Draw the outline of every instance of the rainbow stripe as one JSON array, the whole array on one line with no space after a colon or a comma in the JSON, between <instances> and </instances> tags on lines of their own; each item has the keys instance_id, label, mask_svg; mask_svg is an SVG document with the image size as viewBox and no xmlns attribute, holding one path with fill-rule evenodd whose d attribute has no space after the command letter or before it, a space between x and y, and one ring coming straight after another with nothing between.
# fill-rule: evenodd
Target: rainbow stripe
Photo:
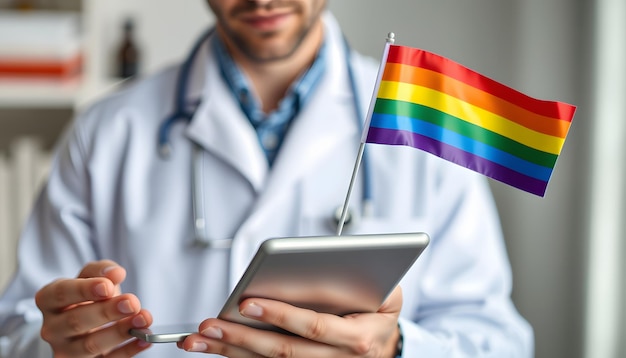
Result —
<instances>
[{"instance_id":1,"label":"rainbow stripe","mask_svg":"<svg viewBox=\"0 0 626 358\"><path fill-rule=\"evenodd\" d=\"M552 172L562 148L576 108L569 104L534 99L441 56L418 49L390 45L366 137L366 142L393 145L405 145L423 150L497 180L534 194L544 196Z\"/></svg>"}]
</instances>

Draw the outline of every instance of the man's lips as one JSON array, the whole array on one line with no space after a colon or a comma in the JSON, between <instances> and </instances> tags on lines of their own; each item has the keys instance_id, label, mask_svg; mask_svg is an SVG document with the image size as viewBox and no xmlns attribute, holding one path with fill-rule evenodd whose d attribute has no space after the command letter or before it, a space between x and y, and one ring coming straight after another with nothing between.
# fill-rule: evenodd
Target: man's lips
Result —
<instances>
[{"instance_id":1,"label":"man's lips","mask_svg":"<svg viewBox=\"0 0 626 358\"><path fill-rule=\"evenodd\" d=\"M265 15L252 15L243 17L242 20L248 25L253 27L258 30L265 31L269 31L278 29L282 23L286 21L290 15L290 13L277 13L279 14Z\"/></svg>"}]
</instances>

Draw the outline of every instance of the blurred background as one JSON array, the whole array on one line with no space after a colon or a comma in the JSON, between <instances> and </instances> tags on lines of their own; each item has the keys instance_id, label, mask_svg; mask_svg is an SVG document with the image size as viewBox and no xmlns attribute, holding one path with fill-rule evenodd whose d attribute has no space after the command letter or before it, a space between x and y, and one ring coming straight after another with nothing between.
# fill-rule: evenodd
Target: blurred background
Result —
<instances>
[{"instance_id":1,"label":"blurred background","mask_svg":"<svg viewBox=\"0 0 626 358\"><path fill-rule=\"evenodd\" d=\"M514 276L514 299L518 308L536 330L536 358L626 357L626 345L622 339L624 330L626 282L621 258L626 248L620 243L624 230L624 140L626 112L626 0L390 0L329 0L332 8L353 48L379 59L387 32L394 31L398 44L418 47L443 55L536 98L568 102L578 107L569 135L544 199L493 181L492 185L501 214ZM184 58L197 36L213 21L203 0L0 0L0 288L5 286L15 266L15 242L36 193L48 170L49 152L74 114L123 83L123 77L143 76Z\"/></svg>"}]
</instances>

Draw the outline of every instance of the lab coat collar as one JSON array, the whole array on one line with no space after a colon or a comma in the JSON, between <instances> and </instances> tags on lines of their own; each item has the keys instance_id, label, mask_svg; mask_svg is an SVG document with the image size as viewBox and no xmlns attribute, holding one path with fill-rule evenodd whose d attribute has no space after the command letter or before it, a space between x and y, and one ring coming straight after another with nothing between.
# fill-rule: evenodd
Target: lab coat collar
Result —
<instances>
[{"instance_id":1,"label":"lab coat collar","mask_svg":"<svg viewBox=\"0 0 626 358\"><path fill-rule=\"evenodd\" d=\"M352 90L348 77L344 40L338 26L332 17L328 14L324 18L328 42L327 71L316 92L291 125L269 175L264 190L259 197L249 217L240 228L233 243L231 267L231 284L235 284L262 240L269 237L263 233L268 231L265 223L276 221L270 219L282 211L281 204L285 196L293 193L290 189L302 180L324 160L331 160L335 151L351 148L344 143L354 143L354 153L358 148L358 141L361 126L355 116L354 101L352 97ZM272 228L273 233L280 229Z\"/></svg>"},{"instance_id":2,"label":"lab coat collar","mask_svg":"<svg viewBox=\"0 0 626 358\"><path fill-rule=\"evenodd\" d=\"M250 182L251 186L258 192L262 189L269 169L265 155L259 145L256 133L242 112L239 105L226 87L221 77L214 55L206 41L199 54L191 73L193 83L189 86L195 91L195 95L202 98L202 102L191 121L186 131L187 136L193 140L207 151L220 158L231 166ZM193 98L191 94L188 98ZM202 86L199 85L202 80Z\"/></svg>"},{"instance_id":3,"label":"lab coat collar","mask_svg":"<svg viewBox=\"0 0 626 358\"><path fill-rule=\"evenodd\" d=\"M267 192L278 190L287 182L292 182L303 176L319 162L332 157L333 151L337 146L350 140L360 127L359 122L355 116L354 101L352 97L352 89L348 79L348 71L346 62L344 41L340 31L334 20L328 14L324 19L327 33L328 49L326 72L318 86L316 92L291 125L276 159L268 184Z\"/></svg>"}]
</instances>

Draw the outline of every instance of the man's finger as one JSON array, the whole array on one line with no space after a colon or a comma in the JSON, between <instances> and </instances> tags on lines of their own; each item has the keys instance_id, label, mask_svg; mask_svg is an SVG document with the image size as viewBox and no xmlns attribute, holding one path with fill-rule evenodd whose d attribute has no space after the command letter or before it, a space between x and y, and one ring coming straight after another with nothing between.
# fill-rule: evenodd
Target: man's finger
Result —
<instances>
[{"instance_id":1,"label":"man's finger","mask_svg":"<svg viewBox=\"0 0 626 358\"><path fill-rule=\"evenodd\" d=\"M312 310L298 308L278 301L258 299L244 301L241 306L243 315L247 317L269 323L302 337L315 341L325 343L331 345L344 345L346 341L352 341L358 337L355 331L351 321L335 315L318 313Z\"/></svg>"},{"instance_id":2,"label":"man's finger","mask_svg":"<svg viewBox=\"0 0 626 358\"><path fill-rule=\"evenodd\" d=\"M106 277L108 278L116 285L120 283L125 279L126 273L125 269L117 264L116 262L109 260L102 260L93 262L86 265L81 271L78 276L78 278Z\"/></svg>"},{"instance_id":3,"label":"man's finger","mask_svg":"<svg viewBox=\"0 0 626 358\"><path fill-rule=\"evenodd\" d=\"M84 279L63 279L57 280L47 285L35 294L35 301L40 310L45 311L60 311L69 306L90 301L98 301L112 297L115 293L116 288L110 280L106 278L88 278Z\"/></svg>"},{"instance_id":4,"label":"man's finger","mask_svg":"<svg viewBox=\"0 0 626 358\"><path fill-rule=\"evenodd\" d=\"M390 312L398 312L401 310L403 302L403 298L401 286L397 285L392 292L383 303L377 312L383 313Z\"/></svg>"},{"instance_id":5,"label":"man's finger","mask_svg":"<svg viewBox=\"0 0 626 358\"><path fill-rule=\"evenodd\" d=\"M95 329L136 314L141 310L141 305L137 297L131 294L125 294L105 301L93 302L90 304L78 305L57 315L52 316L48 321L48 329L67 332L68 336L74 337L84 335Z\"/></svg>"},{"instance_id":6,"label":"man's finger","mask_svg":"<svg viewBox=\"0 0 626 358\"><path fill-rule=\"evenodd\" d=\"M264 299L245 299L240 306L242 315L257 320L268 323L310 340L334 346L347 348L355 352L365 351L370 343L379 339L390 331L384 327L396 327L398 318L402 305L402 291L398 286L389 296L376 313L368 313L354 314L342 317L331 314L318 313L314 311L295 307L282 302Z\"/></svg>"},{"instance_id":7,"label":"man's finger","mask_svg":"<svg viewBox=\"0 0 626 358\"><path fill-rule=\"evenodd\" d=\"M70 340L64 347L70 357L101 356L105 354L108 357L119 353L124 352L128 349L132 351L144 347L135 345L125 348L121 348L123 343L135 339L127 332L132 328L142 328L152 324L152 317L147 311L143 310L136 314L115 322L115 324L110 325L75 339ZM117 352L118 348L122 351Z\"/></svg>"}]
</instances>

